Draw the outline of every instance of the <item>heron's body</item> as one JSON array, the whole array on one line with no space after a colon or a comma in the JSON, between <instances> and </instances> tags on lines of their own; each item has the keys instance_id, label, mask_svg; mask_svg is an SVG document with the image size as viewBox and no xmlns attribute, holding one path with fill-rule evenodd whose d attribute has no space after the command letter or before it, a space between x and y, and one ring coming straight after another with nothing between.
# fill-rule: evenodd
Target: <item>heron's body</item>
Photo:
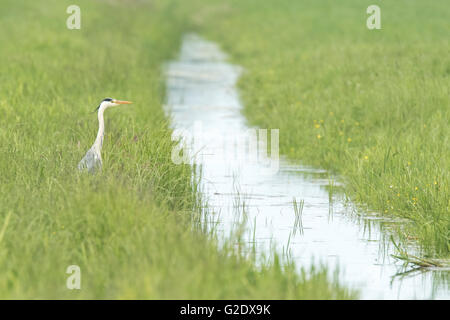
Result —
<instances>
[{"instance_id":1,"label":"heron's body","mask_svg":"<svg viewBox=\"0 0 450 320\"><path fill-rule=\"evenodd\" d=\"M102 168L102 161L101 152L103 144L104 134L105 129L104 120L104 112L108 107L117 106L121 104L129 104L132 102L126 101L122 101L109 98L105 98L100 104L97 109L98 111L98 117L99 127L96 139L92 147L88 150L86 154L78 164L78 169L81 171L87 171L90 173L94 173Z\"/></svg>"},{"instance_id":2,"label":"heron's body","mask_svg":"<svg viewBox=\"0 0 450 320\"><path fill-rule=\"evenodd\" d=\"M90 147L92 148L88 150L86 154L79 163L77 168L81 171L86 170L90 173L94 173L99 170L101 169L102 165L101 153L93 147Z\"/></svg>"}]
</instances>

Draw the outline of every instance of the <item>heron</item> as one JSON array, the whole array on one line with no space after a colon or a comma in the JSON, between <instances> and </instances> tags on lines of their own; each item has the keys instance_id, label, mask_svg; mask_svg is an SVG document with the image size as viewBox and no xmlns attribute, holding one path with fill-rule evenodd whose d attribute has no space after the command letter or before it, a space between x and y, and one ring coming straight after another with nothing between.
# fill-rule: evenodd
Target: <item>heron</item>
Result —
<instances>
[{"instance_id":1,"label":"heron","mask_svg":"<svg viewBox=\"0 0 450 320\"><path fill-rule=\"evenodd\" d=\"M103 143L105 126L104 123L104 112L107 108L127 104L133 103L129 101L118 100L110 98L106 98L101 101L98 107L94 110L98 115L99 129L94 143L79 163L77 168L81 171L87 171L90 173L94 173L99 170L102 166L102 162L101 153Z\"/></svg>"}]
</instances>

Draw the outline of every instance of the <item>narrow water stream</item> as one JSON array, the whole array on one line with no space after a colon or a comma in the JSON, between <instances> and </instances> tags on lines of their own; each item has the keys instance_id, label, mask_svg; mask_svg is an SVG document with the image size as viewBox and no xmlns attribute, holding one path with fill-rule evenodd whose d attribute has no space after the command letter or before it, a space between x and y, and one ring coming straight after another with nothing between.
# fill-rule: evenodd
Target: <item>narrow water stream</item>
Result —
<instances>
[{"instance_id":1,"label":"narrow water stream","mask_svg":"<svg viewBox=\"0 0 450 320\"><path fill-rule=\"evenodd\" d=\"M242 235L242 240L259 253L269 254L275 250L281 254L289 254L298 265L307 267L314 263L325 263L331 270L339 266L341 281L349 287L359 289L363 299L407 299L450 298L448 274L440 271L402 273L401 264L389 256L394 252L381 229L390 223L371 215L354 215L351 204L345 204L343 198L329 193L330 181L325 171L289 163L281 158L279 162L279 170L271 170L263 160L252 161L251 150L235 148L236 143L246 137L252 138L246 120L241 113L242 106L235 86L242 70L226 62L226 56L216 44L207 41L194 34L184 36L180 57L167 65L167 109L172 119L172 126L185 140L192 142L191 155L196 163L201 165L202 170L201 187L203 194L219 223L219 232L224 238L236 229L237 221L245 222L246 230ZM280 130L278 139L283 139L284 132ZM267 137L270 142L271 136L269 130ZM294 198L297 204L295 209Z\"/></svg>"}]
</instances>

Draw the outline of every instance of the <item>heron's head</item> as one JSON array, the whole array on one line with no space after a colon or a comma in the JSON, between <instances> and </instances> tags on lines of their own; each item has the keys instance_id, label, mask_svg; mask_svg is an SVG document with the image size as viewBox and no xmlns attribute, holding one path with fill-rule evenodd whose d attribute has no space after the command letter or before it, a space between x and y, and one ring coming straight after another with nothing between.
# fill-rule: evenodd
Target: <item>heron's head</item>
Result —
<instances>
[{"instance_id":1,"label":"heron's head","mask_svg":"<svg viewBox=\"0 0 450 320\"><path fill-rule=\"evenodd\" d=\"M113 107L125 104L130 104L133 102L127 101L119 100L111 98L104 98L94 112L97 111L102 108L103 110L109 107Z\"/></svg>"}]
</instances>

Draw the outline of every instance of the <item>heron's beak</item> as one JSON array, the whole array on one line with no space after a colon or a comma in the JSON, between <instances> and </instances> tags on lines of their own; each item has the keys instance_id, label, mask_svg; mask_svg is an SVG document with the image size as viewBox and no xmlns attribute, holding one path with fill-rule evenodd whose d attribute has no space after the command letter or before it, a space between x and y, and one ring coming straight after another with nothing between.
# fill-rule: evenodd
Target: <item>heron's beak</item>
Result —
<instances>
[{"instance_id":1,"label":"heron's beak","mask_svg":"<svg viewBox=\"0 0 450 320\"><path fill-rule=\"evenodd\" d=\"M128 101L116 100L112 101L117 104L132 104L132 102Z\"/></svg>"}]
</instances>

